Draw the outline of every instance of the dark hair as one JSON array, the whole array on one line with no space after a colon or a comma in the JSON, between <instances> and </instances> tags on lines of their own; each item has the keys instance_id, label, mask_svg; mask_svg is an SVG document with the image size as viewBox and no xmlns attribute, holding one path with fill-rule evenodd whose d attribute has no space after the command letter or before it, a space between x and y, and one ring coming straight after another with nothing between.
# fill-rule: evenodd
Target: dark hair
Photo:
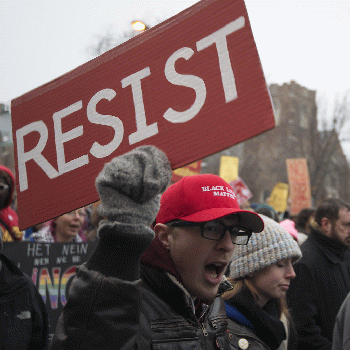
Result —
<instances>
[{"instance_id":1,"label":"dark hair","mask_svg":"<svg viewBox=\"0 0 350 350\"><path fill-rule=\"evenodd\" d=\"M267 207L259 207L259 208L255 210L255 213L264 215L272 219L277 222L279 222L277 213L276 212L272 210Z\"/></svg>"},{"instance_id":2,"label":"dark hair","mask_svg":"<svg viewBox=\"0 0 350 350\"><path fill-rule=\"evenodd\" d=\"M321 222L322 218L328 218L331 222L335 222L339 217L339 212L342 208L346 208L350 211L350 204L349 204L344 201L340 199L334 199L336 198L332 199L327 199L325 200L317 207L315 215L315 220L317 224L321 226Z\"/></svg>"},{"instance_id":3,"label":"dark hair","mask_svg":"<svg viewBox=\"0 0 350 350\"><path fill-rule=\"evenodd\" d=\"M302 228L306 228L306 226L308 223L310 217L314 215L315 215L316 210L312 208L303 208L299 213L296 218L296 226Z\"/></svg>"}]
</instances>

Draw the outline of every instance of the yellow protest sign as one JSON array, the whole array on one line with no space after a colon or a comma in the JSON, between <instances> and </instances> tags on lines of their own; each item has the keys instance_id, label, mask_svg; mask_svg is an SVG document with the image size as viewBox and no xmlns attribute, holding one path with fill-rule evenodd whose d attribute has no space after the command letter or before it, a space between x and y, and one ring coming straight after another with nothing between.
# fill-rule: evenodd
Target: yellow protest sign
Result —
<instances>
[{"instance_id":1,"label":"yellow protest sign","mask_svg":"<svg viewBox=\"0 0 350 350\"><path fill-rule=\"evenodd\" d=\"M202 160L200 160L186 166L173 170L172 175L172 180L171 178L172 183L174 183L180 180L184 177L187 176L196 175L200 174L201 168Z\"/></svg>"},{"instance_id":2,"label":"yellow protest sign","mask_svg":"<svg viewBox=\"0 0 350 350\"><path fill-rule=\"evenodd\" d=\"M274 208L277 212L283 212L285 211L287 207L288 191L288 184L282 183L277 183L273 189L273 190L269 198L269 202L268 204Z\"/></svg>"},{"instance_id":3,"label":"yellow protest sign","mask_svg":"<svg viewBox=\"0 0 350 350\"><path fill-rule=\"evenodd\" d=\"M228 183L237 179L238 177L238 173L239 159L238 157L228 156L221 156L220 163L219 176L224 179Z\"/></svg>"}]
</instances>

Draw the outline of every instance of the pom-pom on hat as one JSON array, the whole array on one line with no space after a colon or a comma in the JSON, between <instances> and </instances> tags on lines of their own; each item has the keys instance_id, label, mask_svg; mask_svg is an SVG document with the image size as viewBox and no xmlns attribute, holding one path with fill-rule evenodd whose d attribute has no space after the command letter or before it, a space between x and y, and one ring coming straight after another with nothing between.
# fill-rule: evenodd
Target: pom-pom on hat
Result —
<instances>
[{"instance_id":1,"label":"pom-pom on hat","mask_svg":"<svg viewBox=\"0 0 350 350\"><path fill-rule=\"evenodd\" d=\"M257 233L262 231L264 227L263 221L258 214L250 211L240 209L239 205L234 192L231 186L219 176L211 174L203 174L199 175L187 176L169 187L163 194L160 201L160 208L155 222L164 224L177 219L192 222L204 222L214 220L230 214L237 214L239 218L238 225Z\"/></svg>"},{"instance_id":2,"label":"pom-pom on hat","mask_svg":"<svg viewBox=\"0 0 350 350\"><path fill-rule=\"evenodd\" d=\"M259 271L283 259L292 258L296 262L301 258L302 254L298 244L288 232L278 223L272 219L262 215L260 215L264 222L264 230L260 233L258 235L253 233L247 245L239 245L235 247L235 249L230 268L230 276L234 279L242 278L257 271Z\"/></svg>"}]
</instances>

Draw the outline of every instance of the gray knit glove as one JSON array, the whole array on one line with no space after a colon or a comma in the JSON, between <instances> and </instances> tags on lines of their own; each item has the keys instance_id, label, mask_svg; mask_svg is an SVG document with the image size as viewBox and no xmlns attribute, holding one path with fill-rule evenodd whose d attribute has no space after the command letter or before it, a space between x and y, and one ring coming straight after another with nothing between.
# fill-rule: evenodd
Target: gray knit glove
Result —
<instances>
[{"instance_id":1,"label":"gray knit glove","mask_svg":"<svg viewBox=\"0 0 350 350\"><path fill-rule=\"evenodd\" d=\"M99 207L99 213L111 221L115 221L123 223L151 225L155 219L159 209L159 201L161 193L164 192L171 179L172 172L170 164L165 153L153 146L141 146L129 152L115 158L110 162L106 164L96 180L96 187L102 203Z\"/></svg>"}]
</instances>

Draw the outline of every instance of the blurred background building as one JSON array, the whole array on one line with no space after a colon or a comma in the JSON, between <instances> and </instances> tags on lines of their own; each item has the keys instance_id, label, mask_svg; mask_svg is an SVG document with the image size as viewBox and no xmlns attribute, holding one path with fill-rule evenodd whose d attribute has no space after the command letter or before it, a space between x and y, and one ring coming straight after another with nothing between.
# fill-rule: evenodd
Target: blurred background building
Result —
<instances>
[{"instance_id":1,"label":"blurred background building","mask_svg":"<svg viewBox=\"0 0 350 350\"><path fill-rule=\"evenodd\" d=\"M275 111L276 127L273 129L221 152L203 159L202 168L202 173L210 173L219 174L220 160L222 155L239 157L239 175L245 182L253 194L252 202L264 202L269 196L274 186L279 182L288 183L286 163L286 158L306 158L308 164L313 204L317 205L323 198L334 197L350 201L350 167L339 141L339 128L335 119L330 129L326 131L319 131L317 115L316 91L310 90L292 81L281 85L273 84L269 86Z\"/></svg>"}]
</instances>

